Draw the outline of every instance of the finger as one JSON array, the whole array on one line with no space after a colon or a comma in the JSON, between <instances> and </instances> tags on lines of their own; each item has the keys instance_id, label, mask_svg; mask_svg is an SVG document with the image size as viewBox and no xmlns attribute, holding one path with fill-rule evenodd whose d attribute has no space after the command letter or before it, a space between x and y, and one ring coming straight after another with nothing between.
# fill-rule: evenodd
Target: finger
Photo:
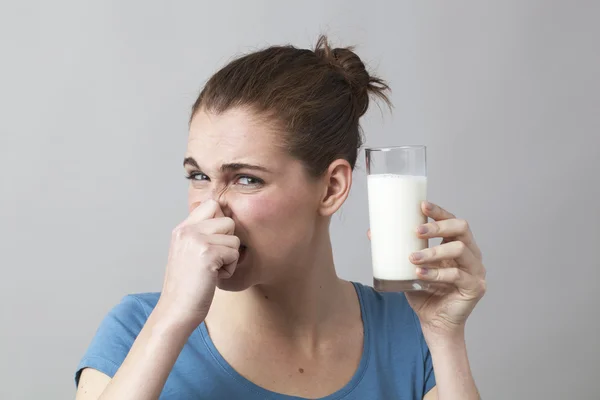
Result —
<instances>
[{"instance_id":1,"label":"finger","mask_svg":"<svg viewBox=\"0 0 600 400\"><path fill-rule=\"evenodd\" d=\"M224 265L218 272L218 278L223 279L228 279L232 277L237 267L237 261L230 264L226 265Z\"/></svg>"},{"instance_id":2,"label":"finger","mask_svg":"<svg viewBox=\"0 0 600 400\"><path fill-rule=\"evenodd\" d=\"M429 222L419 226L417 230L418 235L423 238L429 238L440 237L444 238L457 237L466 237L472 235L468 224L466 220L454 218L445 220Z\"/></svg>"},{"instance_id":3,"label":"finger","mask_svg":"<svg viewBox=\"0 0 600 400\"><path fill-rule=\"evenodd\" d=\"M186 220L183 221L182 225L190 224L194 224L198 222L213 218L223 217L224 214L218 202L212 199L209 199L199 204L199 205L192 209Z\"/></svg>"},{"instance_id":4,"label":"finger","mask_svg":"<svg viewBox=\"0 0 600 400\"><path fill-rule=\"evenodd\" d=\"M220 261L220 266L218 270L218 277L221 278L226 279L232 276L237 266L237 262L239 258L239 251L240 250L225 246L213 246L216 252Z\"/></svg>"},{"instance_id":5,"label":"finger","mask_svg":"<svg viewBox=\"0 0 600 400\"><path fill-rule=\"evenodd\" d=\"M452 229L460 231L468 231L464 234L462 236L456 235L457 238L466 243L476 257L481 260L482 258L482 253L475 241L474 237L466 220L457 219L454 215L441 207L431 202L426 201L422 203L422 212L428 217L434 220L434 222L440 223L443 221L457 220L453 224ZM450 233L448 236L443 236L439 235L436 237L453 237ZM422 236L425 237L433 237L431 236Z\"/></svg>"},{"instance_id":6,"label":"finger","mask_svg":"<svg viewBox=\"0 0 600 400\"><path fill-rule=\"evenodd\" d=\"M434 238L438 237L443 238L454 238L465 243L471 250L475 254L480 253L479 249L475 243L471 230L467 221L463 219L452 218L447 220L433 221L422 225L417 228L417 235L422 238Z\"/></svg>"},{"instance_id":7,"label":"finger","mask_svg":"<svg viewBox=\"0 0 600 400\"><path fill-rule=\"evenodd\" d=\"M239 259L239 250L227 246L217 245L212 245L209 250L204 252L203 255L209 258L212 262L212 266L216 269L214 270L219 270L224 267L235 262Z\"/></svg>"},{"instance_id":8,"label":"finger","mask_svg":"<svg viewBox=\"0 0 600 400\"><path fill-rule=\"evenodd\" d=\"M449 212L437 205L428 201L424 201L421 205L422 212L428 217L436 221L451 219L456 218L453 214Z\"/></svg>"},{"instance_id":9,"label":"finger","mask_svg":"<svg viewBox=\"0 0 600 400\"><path fill-rule=\"evenodd\" d=\"M194 225L188 225L191 229L196 230L200 233L207 235L221 234L228 235L233 235L235 228L235 223L232 218L226 217L219 217L200 221Z\"/></svg>"},{"instance_id":10,"label":"finger","mask_svg":"<svg viewBox=\"0 0 600 400\"><path fill-rule=\"evenodd\" d=\"M368 229L367 234L369 240L371 240L371 231L372 230Z\"/></svg>"},{"instance_id":11,"label":"finger","mask_svg":"<svg viewBox=\"0 0 600 400\"><path fill-rule=\"evenodd\" d=\"M410 255L410 260L413 264L418 265L430 264L437 263L444 260L455 260L463 270L473 273L481 273L482 266L480 261L475 257L471 251L463 242L457 241L451 242L425 249Z\"/></svg>"},{"instance_id":12,"label":"finger","mask_svg":"<svg viewBox=\"0 0 600 400\"><path fill-rule=\"evenodd\" d=\"M206 236L206 240L209 244L221 246L225 246L237 250L239 250L241 243L238 237L231 234L212 234Z\"/></svg>"},{"instance_id":13,"label":"finger","mask_svg":"<svg viewBox=\"0 0 600 400\"><path fill-rule=\"evenodd\" d=\"M471 294L475 297L481 297L485 291L485 281L469 274L460 268L420 268L417 269L417 273L420 278L424 280L435 282L451 284L464 291Z\"/></svg>"}]
</instances>

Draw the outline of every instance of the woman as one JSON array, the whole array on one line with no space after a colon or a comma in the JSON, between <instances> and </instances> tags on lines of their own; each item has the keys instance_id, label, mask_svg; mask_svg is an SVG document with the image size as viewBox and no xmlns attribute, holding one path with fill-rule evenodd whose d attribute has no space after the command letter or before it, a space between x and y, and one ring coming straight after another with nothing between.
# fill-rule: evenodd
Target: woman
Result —
<instances>
[{"instance_id":1,"label":"woman","mask_svg":"<svg viewBox=\"0 0 600 400\"><path fill-rule=\"evenodd\" d=\"M285 47L273 47L241 57L217 72L207 83L193 107L184 166L189 180L189 217L174 229L162 292L127 296L105 318L77 370L77 399L286 399L311 398L338 399L479 399L469 366L464 339L465 320L485 291L484 270L480 253L466 224L438 206L424 202L422 211L434 221L419 227L415 234L425 238L444 237L443 244L410 256L422 279L446 284L445 291L377 294L372 288L338 279L335 271L329 234L330 218L347 199L360 143L359 118L367 111L370 94L387 100L385 82L369 75L359 57L349 48L331 49L323 36L314 51Z\"/></svg>"}]
</instances>

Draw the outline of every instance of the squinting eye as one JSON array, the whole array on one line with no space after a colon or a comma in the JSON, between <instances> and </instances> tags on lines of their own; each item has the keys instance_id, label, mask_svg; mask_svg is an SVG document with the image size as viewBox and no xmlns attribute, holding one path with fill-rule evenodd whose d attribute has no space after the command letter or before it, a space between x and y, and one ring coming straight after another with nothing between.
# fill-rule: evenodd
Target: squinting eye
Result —
<instances>
[{"instance_id":1,"label":"squinting eye","mask_svg":"<svg viewBox=\"0 0 600 400\"><path fill-rule=\"evenodd\" d=\"M246 176L243 176L239 178L238 182L242 184L243 185L251 185L256 184L256 180L254 178Z\"/></svg>"},{"instance_id":2,"label":"squinting eye","mask_svg":"<svg viewBox=\"0 0 600 400\"><path fill-rule=\"evenodd\" d=\"M208 178L205 174L198 172L191 172L193 173L189 173L186 177L186 179L194 181L200 181L205 180Z\"/></svg>"},{"instance_id":3,"label":"squinting eye","mask_svg":"<svg viewBox=\"0 0 600 400\"><path fill-rule=\"evenodd\" d=\"M244 186L256 186L262 184L262 182L260 179L248 176L240 176L238 180L238 183Z\"/></svg>"}]
</instances>

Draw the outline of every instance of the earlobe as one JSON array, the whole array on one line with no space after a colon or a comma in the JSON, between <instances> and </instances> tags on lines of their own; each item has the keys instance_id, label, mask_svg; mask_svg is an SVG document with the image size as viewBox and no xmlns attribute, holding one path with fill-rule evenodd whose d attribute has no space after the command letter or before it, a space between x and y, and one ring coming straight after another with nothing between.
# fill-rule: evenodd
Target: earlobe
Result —
<instances>
[{"instance_id":1,"label":"earlobe","mask_svg":"<svg viewBox=\"0 0 600 400\"><path fill-rule=\"evenodd\" d=\"M320 213L324 216L331 216L342 206L348 196L352 182L352 169L347 160L340 159L332 162L324 177L324 183L325 185L323 197L321 201Z\"/></svg>"}]
</instances>

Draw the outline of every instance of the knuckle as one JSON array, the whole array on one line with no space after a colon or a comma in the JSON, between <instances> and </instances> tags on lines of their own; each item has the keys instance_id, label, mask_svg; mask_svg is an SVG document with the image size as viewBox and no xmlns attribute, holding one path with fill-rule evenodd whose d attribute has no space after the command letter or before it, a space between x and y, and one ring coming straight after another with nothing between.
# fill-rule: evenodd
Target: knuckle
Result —
<instances>
[{"instance_id":1,"label":"knuckle","mask_svg":"<svg viewBox=\"0 0 600 400\"><path fill-rule=\"evenodd\" d=\"M218 259L218 253L213 246L211 246L207 244L204 244L199 246L199 251L201 256L207 260L212 261Z\"/></svg>"},{"instance_id":2,"label":"knuckle","mask_svg":"<svg viewBox=\"0 0 600 400\"><path fill-rule=\"evenodd\" d=\"M457 221L459 230L463 233L467 232L469 229L469 224L467 220L463 219L458 219Z\"/></svg>"},{"instance_id":3,"label":"knuckle","mask_svg":"<svg viewBox=\"0 0 600 400\"><path fill-rule=\"evenodd\" d=\"M457 241L455 245L456 247L456 251L459 256L464 254L467 248L466 244L465 243L461 241Z\"/></svg>"},{"instance_id":4,"label":"knuckle","mask_svg":"<svg viewBox=\"0 0 600 400\"><path fill-rule=\"evenodd\" d=\"M483 255L480 249L479 248L475 248L475 252L474 253L476 254L474 254L476 258L477 258L481 261L483 261Z\"/></svg>"},{"instance_id":5,"label":"knuckle","mask_svg":"<svg viewBox=\"0 0 600 400\"><path fill-rule=\"evenodd\" d=\"M482 296L487 292L487 283L485 279L481 279L479 282L479 295Z\"/></svg>"},{"instance_id":6,"label":"knuckle","mask_svg":"<svg viewBox=\"0 0 600 400\"><path fill-rule=\"evenodd\" d=\"M215 248L212 246L206 245L201 247L205 255L209 256L210 258L214 258L217 256L217 252Z\"/></svg>"},{"instance_id":7,"label":"knuckle","mask_svg":"<svg viewBox=\"0 0 600 400\"><path fill-rule=\"evenodd\" d=\"M442 281L446 278L444 278L444 273L440 269L436 268L432 270L434 275L435 275L434 278L435 281Z\"/></svg>"},{"instance_id":8,"label":"knuckle","mask_svg":"<svg viewBox=\"0 0 600 400\"><path fill-rule=\"evenodd\" d=\"M208 241L204 236L200 236L196 241L196 246L198 250L199 253L203 255L211 255L214 250Z\"/></svg>"},{"instance_id":9,"label":"knuckle","mask_svg":"<svg viewBox=\"0 0 600 400\"><path fill-rule=\"evenodd\" d=\"M457 268L452 268L449 272L450 278L452 282L457 282L460 278L461 273L459 269Z\"/></svg>"},{"instance_id":10,"label":"knuckle","mask_svg":"<svg viewBox=\"0 0 600 400\"><path fill-rule=\"evenodd\" d=\"M432 233L436 233L440 232L440 227L438 223L439 222L433 221L428 225L430 225L431 231Z\"/></svg>"},{"instance_id":11,"label":"knuckle","mask_svg":"<svg viewBox=\"0 0 600 400\"><path fill-rule=\"evenodd\" d=\"M425 251L426 255L426 257L433 258L438 254L438 250L437 247L433 247Z\"/></svg>"},{"instance_id":12,"label":"knuckle","mask_svg":"<svg viewBox=\"0 0 600 400\"><path fill-rule=\"evenodd\" d=\"M228 230L233 231L235 228L235 223L233 219L229 217L224 217L225 224Z\"/></svg>"},{"instance_id":13,"label":"knuckle","mask_svg":"<svg viewBox=\"0 0 600 400\"><path fill-rule=\"evenodd\" d=\"M188 234L190 230L188 226L181 224L174 228L172 232L172 237L176 239L179 239Z\"/></svg>"},{"instance_id":14,"label":"knuckle","mask_svg":"<svg viewBox=\"0 0 600 400\"><path fill-rule=\"evenodd\" d=\"M181 228L178 226L173 229L171 233L172 238L177 238L181 236Z\"/></svg>"}]
</instances>

